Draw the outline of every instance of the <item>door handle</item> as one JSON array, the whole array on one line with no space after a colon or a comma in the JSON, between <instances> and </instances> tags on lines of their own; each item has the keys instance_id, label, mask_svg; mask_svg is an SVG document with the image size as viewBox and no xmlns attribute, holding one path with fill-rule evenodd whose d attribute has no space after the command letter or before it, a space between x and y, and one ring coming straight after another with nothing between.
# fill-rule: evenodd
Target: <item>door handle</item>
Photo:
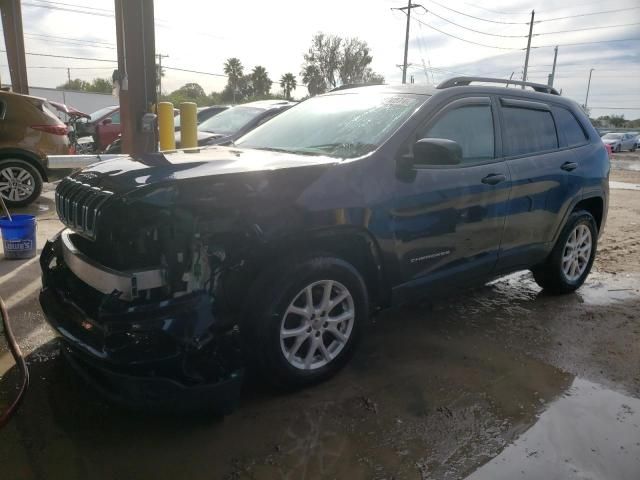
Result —
<instances>
[{"instance_id":1,"label":"door handle","mask_svg":"<svg viewBox=\"0 0 640 480\"><path fill-rule=\"evenodd\" d=\"M566 162L562 164L560 168L566 171L571 171L575 170L578 166L579 165L575 162Z\"/></svg>"},{"instance_id":2,"label":"door handle","mask_svg":"<svg viewBox=\"0 0 640 480\"><path fill-rule=\"evenodd\" d=\"M506 180L506 176L503 174L492 174L488 175L482 179L482 183L484 183L490 185L495 185Z\"/></svg>"}]
</instances>

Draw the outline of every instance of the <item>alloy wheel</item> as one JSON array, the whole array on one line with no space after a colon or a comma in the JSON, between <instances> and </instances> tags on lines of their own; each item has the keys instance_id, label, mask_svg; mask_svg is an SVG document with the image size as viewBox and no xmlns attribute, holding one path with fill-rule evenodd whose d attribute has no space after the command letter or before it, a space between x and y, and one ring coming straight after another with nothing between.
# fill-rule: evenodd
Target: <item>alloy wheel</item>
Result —
<instances>
[{"instance_id":1,"label":"alloy wheel","mask_svg":"<svg viewBox=\"0 0 640 480\"><path fill-rule=\"evenodd\" d=\"M281 351L288 363L295 368L303 370L315 370L328 364L336 358L345 347L353 331L355 316L354 300L348 289L339 282L332 280L321 280L308 285L297 294L283 315L280 327L280 341Z\"/></svg>"},{"instance_id":2,"label":"alloy wheel","mask_svg":"<svg viewBox=\"0 0 640 480\"><path fill-rule=\"evenodd\" d=\"M14 201L22 201L30 197L34 192L36 187L36 183L32 174L27 170L18 166L9 166L0 170L0 194L5 200Z\"/></svg>"},{"instance_id":3,"label":"alloy wheel","mask_svg":"<svg viewBox=\"0 0 640 480\"><path fill-rule=\"evenodd\" d=\"M581 224L576 226L569 236L565 244L562 257L562 270L567 279L572 282L578 280L584 272L588 266L591 254L593 242L591 230L585 224Z\"/></svg>"}]
</instances>

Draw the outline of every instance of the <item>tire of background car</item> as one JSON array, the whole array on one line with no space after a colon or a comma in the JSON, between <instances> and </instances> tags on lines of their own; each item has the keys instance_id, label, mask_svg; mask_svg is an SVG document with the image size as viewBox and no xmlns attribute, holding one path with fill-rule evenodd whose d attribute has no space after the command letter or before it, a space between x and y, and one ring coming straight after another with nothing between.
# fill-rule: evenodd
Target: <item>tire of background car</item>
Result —
<instances>
[{"instance_id":1,"label":"tire of background car","mask_svg":"<svg viewBox=\"0 0 640 480\"><path fill-rule=\"evenodd\" d=\"M616 153L620 153L621 151L621 147L622 149L621 145L619 145L615 148L614 152Z\"/></svg>"},{"instance_id":2,"label":"tire of background car","mask_svg":"<svg viewBox=\"0 0 640 480\"><path fill-rule=\"evenodd\" d=\"M41 175L37 168L27 161L22 159L6 157L0 159L0 193L8 207L14 208L27 206L38 198L42 190L43 184L43 180Z\"/></svg>"},{"instance_id":3,"label":"tire of background car","mask_svg":"<svg viewBox=\"0 0 640 480\"><path fill-rule=\"evenodd\" d=\"M535 281L546 291L556 294L563 294L573 292L583 284L590 272L596 253L598 237L598 230L594 217L587 211L582 210L571 213L550 255L545 263L532 269Z\"/></svg>"},{"instance_id":4,"label":"tire of background car","mask_svg":"<svg viewBox=\"0 0 640 480\"><path fill-rule=\"evenodd\" d=\"M277 387L289 389L301 388L326 380L340 370L349 360L360 337L363 326L368 319L369 301L365 282L357 269L344 260L328 255L309 256L288 258L261 276L252 290L257 293L255 305L250 309L242 328L249 356L254 366L264 378Z\"/></svg>"}]
</instances>

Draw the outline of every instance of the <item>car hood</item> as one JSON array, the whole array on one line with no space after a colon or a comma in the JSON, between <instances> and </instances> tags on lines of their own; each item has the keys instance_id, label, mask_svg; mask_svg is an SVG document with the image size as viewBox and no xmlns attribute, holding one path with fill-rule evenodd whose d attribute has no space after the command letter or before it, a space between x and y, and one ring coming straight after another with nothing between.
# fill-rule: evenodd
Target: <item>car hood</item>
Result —
<instances>
[{"instance_id":1,"label":"car hood","mask_svg":"<svg viewBox=\"0 0 640 480\"><path fill-rule=\"evenodd\" d=\"M200 180L214 176L267 173L289 169L313 168L320 166L328 167L339 162L336 159L322 156L301 155L261 150L226 147L212 147L191 153L180 152L170 153L158 153L146 154L135 157L122 157L93 164L71 177L88 185L115 193L123 193L155 185L164 185L168 183Z\"/></svg>"},{"instance_id":2,"label":"car hood","mask_svg":"<svg viewBox=\"0 0 640 480\"><path fill-rule=\"evenodd\" d=\"M602 141L606 144L612 144L616 143L621 142L621 139L602 139Z\"/></svg>"}]
</instances>

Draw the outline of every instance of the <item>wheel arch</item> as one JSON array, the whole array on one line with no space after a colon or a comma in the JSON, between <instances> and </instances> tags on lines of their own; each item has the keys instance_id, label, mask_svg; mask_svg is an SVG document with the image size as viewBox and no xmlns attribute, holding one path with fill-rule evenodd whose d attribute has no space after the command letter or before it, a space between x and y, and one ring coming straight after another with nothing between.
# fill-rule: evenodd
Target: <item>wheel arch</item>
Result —
<instances>
[{"instance_id":1,"label":"wheel arch","mask_svg":"<svg viewBox=\"0 0 640 480\"><path fill-rule=\"evenodd\" d=\"M350 263L362 276L366 285L372 309L376 309L390 304L391 292L384 272L381 249L372 234L361 227L343 226L308 231L271 240L260 249L259 260L252 265L251 269L259 275L273 265L277 260L293 256L320 255L331 255Z\"/></svg>"},{"instance_id":2,"label":"wheel arch","mask_svg":"<svg viewBox=\"0 0 640 480\"><path fill-rule=\"evenodd\" d=\"M42 159L32 152L26 150L10 148L0 149L0 161L14 158L26 161L35 168L40 174L44 182L48 182L48 176L46 170L43 165L43 159Z\"/></svg>"}]
</instances>

